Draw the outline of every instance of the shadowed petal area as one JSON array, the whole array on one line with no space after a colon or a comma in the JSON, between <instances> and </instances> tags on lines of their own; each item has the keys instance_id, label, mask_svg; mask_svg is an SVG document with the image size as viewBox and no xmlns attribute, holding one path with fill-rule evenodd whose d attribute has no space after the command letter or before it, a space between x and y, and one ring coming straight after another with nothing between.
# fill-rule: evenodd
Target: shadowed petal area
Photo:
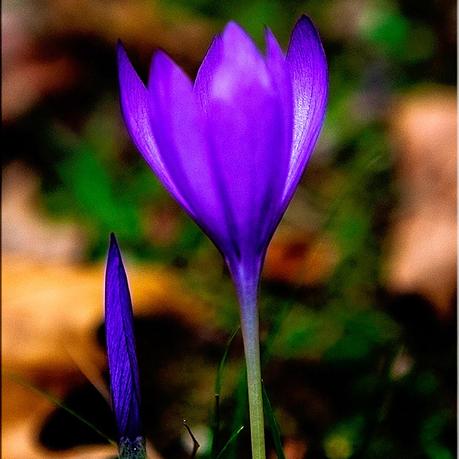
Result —
<instances>
[{"instance_id":1,"label":"shadowed petal area","mask_svg":"<svg viewBox=\"0 0 459 459\"><path fill-rule=\"evenodd\" d=\"M140 404L140 395L137 360L135 350L135 342L133 328L133 317L131 301L127 279L120 252L114 235L112 234L110 240L110 246L107 261L105 283L105 316L106 338L109 367L112 402L120 439L127 439L132 442L141 437L141 424L139 412Z\"/></svg>"},{"instance_id":2,"label":"shadowed petal area","mask_svg":"<svg viewBox=\"0 0 459 459\"><path fill-rule=\"evenodd\" d=\"M173 180L171 180L167 171L159 155L158 150L150 124L150 120L148 104L148 92L146 87L137 74L131 63L121 42L117 43L117 52L120 88L120 101L124 120L130 135L136 146L149 166L155 173L164 185L186 209L187 205L184 199L177 190Z\"/></svg>"},{"instance_id":3,"label":"shadowed petal area","mask_svg":"<svg viewBox=\"0 0 459 459\"><path fill-rule=\"evenodd\" d=\"M207 111L209 88L213 78L214 71L220 63L223 56L223 43L221 35L217 34L214 38L198 71L194 85L194 91L205 113Z\"/></svg>"},{"instance_id":4,"label":"shadowed petal area","mask_svg":"<svg viewBox=\"0 0 459 459\"><path fill-rule=\"evenodd\" d=\"M293 102L292 85L289 71L286 62L286 58L277 40L270 29L266 27L265 31L266 53L266 63L276 89L279 93L282 103L282 109L286 131L291 131L293 126L292 120L293 112ZM285 136L286 142L287 140L289 149L292 135L290 134Z\"/></svg>"},{"instance_id":5,"label":"shadowed petal area","mask_svg":"<svg viewBox=\"0 0 459 459\"><path fill-rule=\"evenodd\" d=\"M314 148L322 126L325 113L328 91L328 75L326 57L317 31L308 17L302 16L293 30L286 58L292 81L294 105L294 115L293 146L287 181L283 197L283 207L287 206L295 190L299 180Z\"/></svg>"},{"instance_id":6,"label":"shadowed petal area","mask_svg":"<svg viewBox=\"0 0 459 459\"><path fill-rule=\"evenodd\" d=\"M258 254L264 252L272 231L273 212L275 215L285 179L288 155L285 127L282 110L282 100L265 60L246 33L236 23L228 23L216 50L221 56L209 56L210 61L215 67L200 89L207 92L206 112L212 155L212 167L229 229L230 238L224 254L238 258L247 253Z\"/></svg>"},{"instance_id":7,"label":"shadowed petal area","mask_svg":"<svg viewBox=\"0 0 459 459\"><path fill-rule=\"evenodd\" d=\"M227 237L227 230L212 168L212 156L210 152L205 119L189 78L164 52L157 52L153 59L150 73L149 92L151 125L164 163L179 192L188 198L190 212L198 223L220 248L223 240Z\"/></svg>"},{"instance_id":8,"label":"shadowed petal area","mask_svg":"<svg viewBox=\"0 0 459 459\"><path fill-rule=\"evenodd\" d=\"M288 169L291 155L293 126L293 98L291 78L286 62L286 58L279 44L269 28L265 28L266 55L266 63L281 102L281 110L283 122L284 136L284 146L281 153L288 156L279 161L279 168L276 175L281 189L275 188L281 195L285 187L288 174ZM278 209L274 226L276 226L281 218L284 210L282 207ZM283 202L279 199L280 205Z\"/></svg>"}]
</instances>

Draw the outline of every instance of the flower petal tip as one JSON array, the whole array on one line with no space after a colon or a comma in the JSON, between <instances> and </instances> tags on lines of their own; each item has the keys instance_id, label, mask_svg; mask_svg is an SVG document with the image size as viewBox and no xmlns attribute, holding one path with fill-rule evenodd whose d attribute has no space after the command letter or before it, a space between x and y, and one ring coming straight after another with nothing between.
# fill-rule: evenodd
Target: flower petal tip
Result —
<instances>
[{"instance_id":1,"label":"flower petal tip","mask_svg":"<svg viewBox=\"0 0 459 459\"><path fill-rule=\"evenodd\" d=\"M112 231L110 234L109 247L109 258L110 260L113 256L117 256L120 259L121 257L119 246L115 235Z\"/></svg>"},{"instance_id":2,"label":"flower petal tip","mask_svg":"<svg viewBox=\"0 0 459 459\"><path fill-rule=\"evenodd\" d=\"M318 30L310 16L303 14L298 20L296 24L296 26L306 27L313 30L316 34L318 34Z\"/></svg>"},{"instance_id":3,"label":"flower petal tip","mask_svg":"<svg viewBox=\"0 0 459 459\"><path fill-rule=\"evenodd\" d=\"M247 35L243 28L235 21L234 20L230 20L226 25L223 30L222 35L224 36L230 34L237 33L241 33L245 35Z\"/></svg>"},{"instance_id":4,"label":"flower petal tip","mask_svg":"<svg viewBox=\"0 0 459 459\"><path fill-rule=\"evenodd\" d=\"M222 33L222 39L228 52L229 51L235 52L233 51L249 50L253 53L257 54L259 53L257 48L251 37L245 30L241 25L234 21L229 21L225 27Z\"/></svg>"},{"instance_id":5,"label":"flower petal tip","mask_svg":"<svg viewBox=\"0 0 459 459\"><path fill-rule=\"evenodd\" d=\"M159 48L153 55L150 64L150 68L148 86L151 90L152 87L170 79L173 81L177 78L188 81L191 88L192 83L188 76L176 62L163 50Z\"/></svg>"},{"instance_id":6,"label":"flower petal tip","mask_svg":"<svg viewBox=\"0 0 459 459\"><path fill-rule=\"evenodd\" d=\"M266 55L269 56L275 54L273 55L282 56L285 60L285 54L282 49L277 39L270 28L266 25L264 28L264 34L266 50Z\"/></svg>"},{"instance_id":7,"label":"flower petal tip","mask_svg":"<svg viewBox=\"0 0 459 459\"><path fill-rule=\"evenodd\" d=\"M126 64L131 65L126 49L124 45L120 39L117 40L116 49L117 57L119 66L124 65Z\"/></svg>"},{"instance_id":8,"label":"flower petal tip","mask_svg":"<svg viewBox=\"0 0 459 459\"><path fill-rule=\"evenodd\" d=\"M124 45L123 44L121 39L119 38L118 37L116 45L116 49L118 52L125 49Z\"/></svg>"},{"instance_id":9,"label":"flower petal tip","mask_svg":"<svg viewBox=\"0 0 459 459\"><path fill-rule=\"evenodd\" d=\"M310 17L304 14L298 19L295 25L292 32L292 38L299 34L304 35L304 38L311 40L312 39L318 42L323 49L323 47L318 30L316 26Z\"/></svg>"},{"instance_id":10,"label":"flower petal tip","mask_svg":"<svg viewBox=\"0 0 459 459\"><path fill-rule=\"evenodd\" d=\"M166 52L161 49L157 49L153 54L150 63L150 67L149 80L150 84L154 75L162 69L172 67L175 63Z\"/></svg>"}]
</instances>

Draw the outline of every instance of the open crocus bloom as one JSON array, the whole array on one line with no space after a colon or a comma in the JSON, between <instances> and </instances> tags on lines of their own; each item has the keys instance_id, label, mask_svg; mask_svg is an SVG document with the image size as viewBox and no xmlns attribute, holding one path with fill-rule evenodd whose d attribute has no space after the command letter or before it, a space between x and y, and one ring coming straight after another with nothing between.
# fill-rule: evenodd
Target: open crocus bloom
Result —
<instances>
[{"instance_id":1,"label":"open crocus bloom","mask_svg":"<svg viewBox=\"0 0 459 459\"><path fill-rule=\"evenodd\" d=\"M323 122L327 96L327 71L325 55L317 32L309 19L303 16L296 25L285 57L272 33L266 29L266 56L262 55L250 38L236 23L230 22L221 35L216 36L200 68L194 85L183 71L163 52L157 51L152 59L149 83L145 86L134 70L121 43L118 47L119 72L122 110L129 133L141 154L166 188L212 240L223 254L234 276L246 265L245 270L259 269L270 240L293 194L318 137Z\"/></svg>"},{"instance_id":2,"label":"open crocus bloom","mask_svg":"<svg viewBox=\"0 0 459 459\"><path fill-rule=\"evenodd\" d=\"M118 44L118 60L122 110L129 133L145 160L166 188L211 239L224 256L236 286L241 306L241 322L248 370L249 406L260 406L258 413L251 412L252 447L254 451L254 431L258 431L258 451L253 457L264 457L263 428L258 341L257 288L266 251L270 240L295 190L317 140L323 122L328 90L326 58L317 32L310 20L304 16L295 25L286 56L270 30L266 29L266 54L262 54L249 37L236 23L230 22L221 35L216 36L200 68L194 84L180 68L163 52L157 51L152 59L149 83L145 86L134 70L122 45Z\"/></svg>"}]
</instances>

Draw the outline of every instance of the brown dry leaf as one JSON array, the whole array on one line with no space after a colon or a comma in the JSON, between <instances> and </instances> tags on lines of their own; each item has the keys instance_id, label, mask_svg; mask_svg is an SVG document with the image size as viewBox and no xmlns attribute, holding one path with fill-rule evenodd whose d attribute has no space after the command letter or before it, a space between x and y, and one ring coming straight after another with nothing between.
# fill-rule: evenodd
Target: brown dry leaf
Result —
<instances>
[{"instance_id":1,"label":"brown dry leaf","mask_svg":"<svg viewBox=\"0 0 459 459\"><path fill-rule=\"evenodd\" d=\"M64 451L51 451L39 443L37 436L45 420L56 407L42 395L12 380L3 373L2 378L2 455L2 459L111 459L117 455L117 448L113 445L88 445L77 447ZM147 442L148 459L163 459L151 444ZM55 380L53 394L62 393L62 399L66 391L60 382ZM32 383L33 379L29 378Z\"/></svg>"},{"instance_id":2,"label":"brown dry leaf","mask_svg":"<svg viewBox=\"0 0 459 459\"><path fill-rule=\"evenodd\" d=\"M65 49L67 37L81 37L94 36L113 46L113 51L119 38L130 48L135 47L143 54L151 54L155 47L165 49L188 67L195 67L202 59L215 31L208 20L192 16L184 10L180 11L181 20L175 20L160 3L152 0L118 0L107 3L103 0L49 0L41 2L6 2L5 10L2 14L2 36L3 40L2 51L3 66L2 71L2 121L13 122L42 100L46 95L79 85L81 72L77 61L67 57L69 50ZM46 41L53 39L62 55L50 60L45 59L46 51Z\"/></svg>"},{"instance_id":3,"label":"brown dry leaf","mask_svg":"<svg viewBox=\"0 0 459 459\"><path fill-rule=\"evenodd\" d=\"M47 366L57 372L67 371L74 366L68 352L77 353L82 357L94 360L98 357L104 358L95 342L95 332L103 319L103 290L104 266L58 264L28 260L18 256L4 254L2 261L2 339L3 365L29 373L35 371L39 372ZM196 327L213 319L213 311L188 294L181 286L179 280L171 273L160 267L146 266L131 266L127 263L127 268L135 312L139 315L168 311L176 314L189 324Z\"/></svg>"},{"instance_id":4,"label":"brown dry leaf","mask_svg":"<svg viewBox=\"0 0 459 459\"><path fill-rule=\"evenodd\" d=\"M39 180L33 172L20 163L12 163L4 170L2 188L2 247L2 365L5 372L20 375L35 386L64 398L71 389L87 379L107 398L107 389L101 375L106 366L106 358L96 341L96 332L103 321L103 298L104 266L76 263L84 249L84 240L78 227L73 224L52 222L41 213L37 201ZM2 449L7 459L30 459L47 457L74 458L98 458L113 455L113 447L80 448L54 454L48 452L38 443L37 434L45 419L55 408L47 399L7 379L2 386L3 412ZM213 311L185 291L176 275L158 266L133 266L126 260L135 313L147 315L164 312L175 314L192 328L212 323ZM151 458L159 456L151 447Z\"/></svg>"},{"instance_id":5,"label":"brown dry leaf","mask_svg":"<svg viewBox=\"0 0 459 459\"><path fill-rule=\"evenodd\" d=\"M28 111L47 95L64 89L71 86L76 79L76 72L75 65L68 58L60 58L55 60L46 62L32 59L19 63L12 68L6 69L3 74L2 81L2 121L6 123L13 121L24 113Z\"/></svg>"},{"instance_id":6,"label":"brown dry leaf","mask_svg":"<svg viewBox=\"0 0 459 459\"><path fill-rule=\"evenodd\" d=\"M160 47L177 57L181 56L196 62L200 61L209 45L213 30L208 21L189 15L183 20L179 21L167 16L166 12L161 6L160 2L149 0L119 0L110 2L109 7L105 1L99 0L48 0L49 27L56 33L91 33L103 38L108 42L115 44L118 39L122 39L126 45L144 46L145 51L151 52L153 48ZM181 19L186 15L186 10L180 10Z\"/></svg>"},{"instance_id":7,"label":"brown dry leaf","mask_svg":"<svg viewBox=\"0 0 459 459\"><path fill-rule=\"evenodd\" d=\"M106 366L105 356L96 341L96 331L103 320L103 291L104 265L94 266L44 262L6 254L2 256L2 362L4 371L19 374L35 385L63 397L76 385L84 379L77 362L86 362L96 369L87 371L101 373ZM54 408L46 399L10 381L2 385L3 412L2 448L8 459L30 459L47 457L74 458L101 458L113 453L113 448L90 448L74 450L56 455L44 453L36 438L39 426ZM213 311L188 294L182 287L178 278L172 273L156 266L132 266L127 262L127 268L136 315L148 315L164 311L175 313L193 327L213 321Z\"/></svg>"},{"instance_id":8,"label":"brown dry leaf","mask_svg":"<svg viewBox=\"0 0 459 459\"><path fill-rule=\"evenodd\" d=\"M264 276L266 279L285 282L294 283L301 285L315 285L325 280L332 271L338 261L338 256L331 243L324 239L317 239L313 234L302 231L297 231L280 228L273 238L268 251L264 271Z\"/></svg>"},{"instance_id":9,"label":"brown dry leaf","mask_svg":"<svg viewBox=\"0 0 459 459\"><path fill-rule=\"evenodd\" d=\"M28 2L20 7L13 2L5 2L5 9L2 13L2 121L7 123L13 121L18 117L29 110L44 97L49 94L72 86L77 79L75 64L70 59L63 57L47 60L39 56L36 36L34 34L37 28L37 24L43 21L43 10L35 4Z\"/></svg>"},{"instance_id":10,"label":"brown dry leaf","mask_svg":"<svg viewBox=\"0 0 459 459\"><path fill-rule=\"evenodd\" d=\"M86 247L86 242L82 229L75 224L68 222L55 222L46 217L44 213L40 211L39 200L39 179L34 172L21 163L15 162L10 164L3 170L2 177L2 252L18 254L30 259L32 258L41 260L65 262L74 261L81 259Z\"/></svg>"},{"instance_id":11,"label":"brown dry leaf","mask_svg":"<svg viewBox=\"0 0 459 459\"><path fill-rule=\"evenodd\" d=\"M448 316L451 312L451 307L456 289L457 225L456 205L457 201L457 169L456 165L457 127L456 93L446 88L434 88L403 98L394 109L392 135L397 152L396 165L401 195L401 204L397 220L392 232L387 281L389 288L396 293L419 293L433 303L440 316Z\"/></svg>"},{"instance_id":12,"label":"brown dry leaf","mask_svg":"<svg viewBox=\"0 0 459 459\"><path fill-rule=\"evenodd\" d=\"M42 459L46 458L53 459L107 459L116 455L116 447L109 445L86 446L65 451L53 452L46 449L38 442L37 437L44 420L55 407L42 396L10 379L5 374L2 378L2 459Z\"/></svg>"}]
</instances>

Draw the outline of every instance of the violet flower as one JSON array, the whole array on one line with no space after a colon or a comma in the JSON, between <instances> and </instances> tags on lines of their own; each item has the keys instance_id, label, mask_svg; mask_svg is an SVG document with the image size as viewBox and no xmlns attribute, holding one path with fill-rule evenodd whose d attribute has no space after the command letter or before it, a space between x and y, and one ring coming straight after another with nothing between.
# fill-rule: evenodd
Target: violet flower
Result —
<instances>
[{"instance_id":1,"label":"violet flower","mask_svg":"<svg viewBox=\"0 0 459 459\"><path fill-rule=\"evenodd\" d=\"M149 81L146 87L134 70L122 45L117 45L122 112L130 135L145 160L166 188L210 238L221 252L229 268L238 293L246 358L253 458L265 458L258 331L257 291L263 263L269 242L290 201L315 145L323 122L328 89L326 60L319 36L310 19L303 16L295 27L285 56L271 31L266 29L266 55L262 54L242 28L233 22L228 24L222 34L216 36L199 70L194 84L176 64L162 51L156 52L152 60Z\"/></svg>"},{"instance_id":2,"label":"violet flower","mask_svg":"<svg viewBox=\"0 0 459 459\"><path fill-rule=\"evenodd\" d=\"M119 248L113 233L110 239L110 246L107 261L105 283L105 317L106 337L112 404L116 420L119 438L119 459L142 459L146 458L145 445L139 412L140 404L140 394L138 372L133 325L133 315L128 283Z\"/></svg>"}]
</instances>

